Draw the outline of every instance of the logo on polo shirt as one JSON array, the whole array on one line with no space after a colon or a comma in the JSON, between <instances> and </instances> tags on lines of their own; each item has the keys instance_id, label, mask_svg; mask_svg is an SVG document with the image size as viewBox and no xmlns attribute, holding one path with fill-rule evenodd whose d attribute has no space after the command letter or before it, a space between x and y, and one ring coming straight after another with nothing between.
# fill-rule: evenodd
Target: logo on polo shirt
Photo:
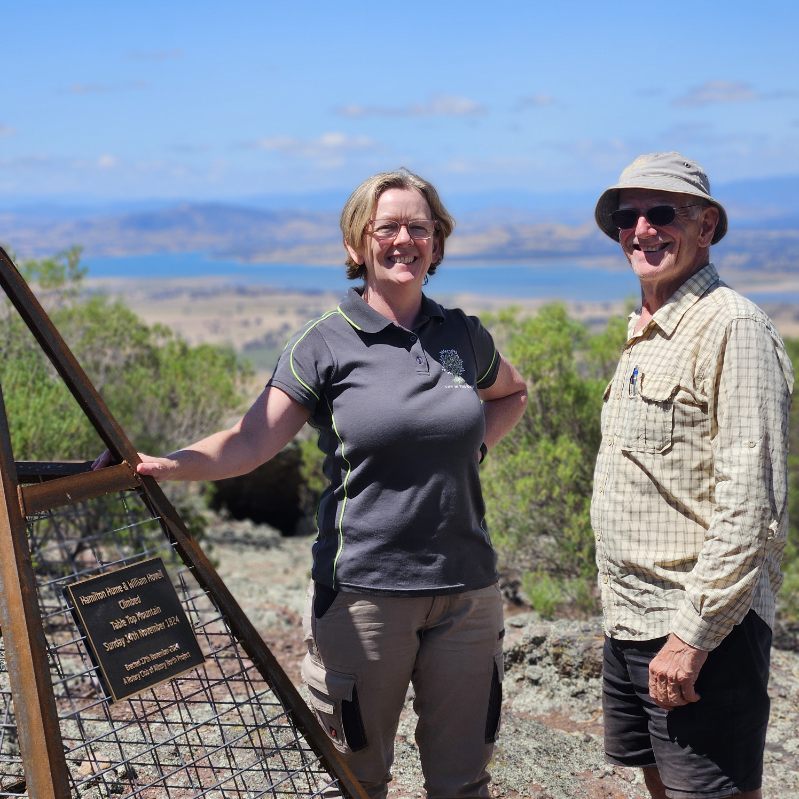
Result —
<instances>
[{"instance_id":1,"label":"logo on polo shirt","mask_svg":"<svg viewBox=\"0 0 799 799\"><path fill-rule=\"evenodd\" d=\"M464 363L456 349L446 349L440 351L439 358L441 365L445 372L451 375L453 384L458 387L466 385L465 381L462 376L464 372Z\"/></svg>"}]
</instances>

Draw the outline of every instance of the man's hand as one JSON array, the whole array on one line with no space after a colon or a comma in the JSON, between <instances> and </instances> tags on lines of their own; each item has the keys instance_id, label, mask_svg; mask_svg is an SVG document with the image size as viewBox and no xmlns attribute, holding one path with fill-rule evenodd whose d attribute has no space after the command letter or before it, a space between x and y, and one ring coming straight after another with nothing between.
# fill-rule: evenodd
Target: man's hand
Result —
<instances>
[{"instance_id":1,"label":"man's hand","mask_svg":"<svg viewBox=\"0 0 799 799\"><path fill-rule=\"evenodd\" d=\"M672 633L662 648L649 664L649 693L657 705L667 710L697 701L701 698L696 692L694 687L700 671L708 656L708 652L693 647L684 642Z\"/></svg>"}]
</instances>

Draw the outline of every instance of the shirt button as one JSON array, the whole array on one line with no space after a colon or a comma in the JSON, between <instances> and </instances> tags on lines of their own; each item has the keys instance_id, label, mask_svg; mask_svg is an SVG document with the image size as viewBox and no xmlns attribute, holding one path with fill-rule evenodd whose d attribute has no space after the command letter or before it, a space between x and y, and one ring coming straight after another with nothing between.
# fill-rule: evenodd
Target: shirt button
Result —
<instances>
[{"instance_id":1,"label":"shirt button","mask_svg":"<svg viewBox=\"0 0 799 799\"><path fill-rule=\"evenodd\" d=\"M420 355L419 357L417 354L416 359L417 364L422 364L423 362L423 360Z\"/></svg>"},{"instance_id":2,"label":"shirt button","mask_svg":"<svg viewBox=\"0 0 799 799\"><path fill-rule=\"evenodd\" d=\"M410 340L414 342L417 340L417 336L415 334L411 334L410 339Z\"/></svg>"}]
</instances>

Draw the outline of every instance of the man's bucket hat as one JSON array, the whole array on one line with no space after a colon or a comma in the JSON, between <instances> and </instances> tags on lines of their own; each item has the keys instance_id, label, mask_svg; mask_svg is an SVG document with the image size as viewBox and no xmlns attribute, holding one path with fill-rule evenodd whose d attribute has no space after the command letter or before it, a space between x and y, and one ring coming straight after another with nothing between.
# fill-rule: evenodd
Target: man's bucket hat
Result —
<instances>
[{"instance_id":1,"label":"man's bucket hat","mask_svg":"<svg viewBox=\"0 0 799 799\"><path fill-rule=\"evenodd\" d=\"M642 154L622 171L617 183L605 190L598 200L595 210L595 218L598 225L603 232L614 240L619 241L619 230L612 223L610 214L618 208L619 190L637 188L691 195L703 198L719 210L719 218L711 244L715 244L723 238L727 231L727 215L723 206L711 196L709 179L700 165L676 152Z\"/></svg>"}]
</instances>

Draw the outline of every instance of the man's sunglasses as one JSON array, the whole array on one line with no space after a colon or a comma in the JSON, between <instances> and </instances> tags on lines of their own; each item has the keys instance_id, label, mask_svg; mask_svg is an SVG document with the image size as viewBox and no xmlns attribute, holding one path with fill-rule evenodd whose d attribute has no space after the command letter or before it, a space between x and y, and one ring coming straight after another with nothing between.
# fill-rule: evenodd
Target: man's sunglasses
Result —
<instances>
[{"instance_id":1,"label":"man's sunglasses","mask_svg":"<svg viewBox=\"0 0 799 799\"><path fill-rule=\"evenodd\" d=\"M690 204L677 207L666 205L655 206L643 212L636 209L619 209L611 212L610 217L614 226L621 230L629 229L635 227L642 214L652 226L665 226L671 224L675 220L678 211L686 208L695 207L700 204Z\"/></svg>"}]
</instances>

